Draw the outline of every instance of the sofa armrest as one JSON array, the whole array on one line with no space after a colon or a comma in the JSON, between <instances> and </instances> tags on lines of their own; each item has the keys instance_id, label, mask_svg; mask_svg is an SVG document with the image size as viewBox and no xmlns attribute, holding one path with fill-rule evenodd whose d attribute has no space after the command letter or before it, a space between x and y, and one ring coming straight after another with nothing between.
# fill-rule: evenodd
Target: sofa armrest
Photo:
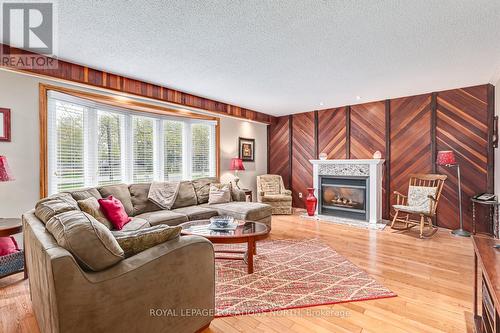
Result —
<instances>
[{"instance_id":1,"label":"sofa armrest","mask_svg":"<svg viewBox=\"0 0 500 333\"><path fill-rule=\"evenodd\" d=\"M76 332L101 331L117 331L146 332L160 331L166 327L173 332L193 332L210 323L213 318L215 306L215 271L213 246L207 239L197 236L183 236L158 245L126 259L106 270L99 272L85 272L76 263L74 258L66 256L54 257L52 263L57 306L60 318L65 318L60 324L61 331ZM199 311L187 315L186 311Z\"/></svg>"},{"instance_id":2,"label":"sofa armrest","mask_svg":"<svg viewBox=\"0 0 500 333\"><path fill-rule=\"evenodd\" d=\"M246 200L246 195L244 191L238 188L236 188L233 184L232 189L232 197L234 201L243 202L247 201Z\"/></svg>"}]
</instances>

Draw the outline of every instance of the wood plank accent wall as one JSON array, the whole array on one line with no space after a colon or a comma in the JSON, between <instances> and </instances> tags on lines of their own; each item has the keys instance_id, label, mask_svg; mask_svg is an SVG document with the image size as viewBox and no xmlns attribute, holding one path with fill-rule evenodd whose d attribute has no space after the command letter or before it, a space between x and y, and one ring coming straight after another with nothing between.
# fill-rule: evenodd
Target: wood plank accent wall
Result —
<instances>
[{"instance_id":1,"label":"wood plank accent wall","mask_svg":"<svg viewBox=\"0 0 500 333\"><path fill-rule=\"evenodd\" d=\"M470 201L471 196L488 190L488 103L486 86L479 86L440 92L437 96L437 115L436 138L437 150L454 150L461 170L462 201L464 225L466 229L471 230L472 212ZM457 204L458 200L456 168L438 167L436 172L448 175L443 189L441 206L439 207L438 224L448 228L455 228L458 217Z\"/></svg>"},{"instance_id":2,"label":"wood plank accent wall","mask_svg":"<svg viewBox=\"0 0 500 333\"><path fill-rule=\"evenodd\" d=\"M344 106L340 108L329 109L318 112L318 126L317 130L318 136L318 153L324 152L328 154L328 159L342 159L346 158L346 146L347 142L346 137L346 122L347 110Z\"/></svg>"},{"instance_id":3,"label":"wood plank accent wall","mask_svg":"<svg viewBox=\"0 0 500 333\"><path fill-rule=\"evenodd\" d=\"M317 153L326 152L329 158L371 158L374 151L379 150L387 161L384 177L384 216L388 217L393 191L407 192L410 173L430 173L434 171L448 175L438 211L437 225L453 229L458 227L457 177L456 170L434 165L437 150L455 150L462 173L463 207L465 227L470 230L472 216L470 198L474 194L493 191L493 154L491 146L494 87L489 84L471 87L343 107L309 112L277 118L276 124L289 125L287 135L271 133L271 137L279 135L280 140L270 140L270 152L279 151L283 153L272 155L269 160L271 173L282 174L292 190L294 207L304 207L306 188L312 186L312 167L308 160L313 158ZM478 224L478 231L486 231L486 226ZM292 147L288 156L283 156L288 147ZM285 167L288 160L291 171ZM304 194L302 199L298 197L299 193Z\"/></svg>"},{"instance_id":4,"label":"wood plank accent wall","mask_svg":"<svg viewBox=\"0 0 500 333\"><path fill-rule=\"evenodd\" d=\"M307 188L312 186L312 164L308 161L311 159L315 159L316 154L315 149L316 144L315 129L314 112L292 115L292 173L291 186L294 190L292 194L292 203L294 207L304 208L305 206L304 200L307 192ZM299 198L299 193L302 193L303 198Z\"/></svg>"},{"instance_id":5,"label":"wood plank accent wall","mask_svg":"<svg viewBox=\"0 0 500 333\"><path fill-rule=\"evenodd\" d=\"M26 72L59 80L74 82L100 88L143 97L155 99L161 101L204 110L219 114L232 116L245 119L252 120L269 124L274 117L266 114L251 110L186 93L165 87L129 78L61 60L58 60L58 69L24 69L8 66L1 64L0 67L4 67L21 72ZM33 55L33 53L15 48L12 48L7 45L0 44L2 54L14 54ZM46 58L45 56L37 55Z\"/></svg>"},{"instance_id":6,"label":"wood plank accent wall","mask_svg":"<svg viewBox=\"0 0 500 333\"><path fill-rule=\"evenodd\" d=\"M372 158L373 154L377 150L381 152L383 159L386 153L385 145L386 143L386 108L385 101L373 102L351 106L350 119L350 159L365 159ZM388 219L387 198L387 189L383 185L382 194L382 216ZM385 172L381 183L385 184L386 180Z\"/></svg>"},{"instance_id":7,"label":"wood plank accent wall","mask_svg":"<svg viewBox=\"0 0 500 333\"><path fill-rule=\"evenodd\" d=\"M268 161L270 174L279 174L282 176L284 183L287 188L290 187L290 144L291 140L290 139L289 116L276 118L268 127L269 133Z\"/></svg>"},{"instance_id":8,"label":"wood plank accent wall","mask_svg":"<svg viewBox=\"0 0 500 333\"><path fill-rule=\"evenodd\" d=\"M394 196L391 195L394 191L398 191L402 193L407 193L409 180L409 175L413 173L432 173L431 137L430 133L431 129L431 94L414 96L395 99L390 101L391 126L390 144L391 152L390 161L390 205L394 204Z\"/></svg>"}]
</instances>

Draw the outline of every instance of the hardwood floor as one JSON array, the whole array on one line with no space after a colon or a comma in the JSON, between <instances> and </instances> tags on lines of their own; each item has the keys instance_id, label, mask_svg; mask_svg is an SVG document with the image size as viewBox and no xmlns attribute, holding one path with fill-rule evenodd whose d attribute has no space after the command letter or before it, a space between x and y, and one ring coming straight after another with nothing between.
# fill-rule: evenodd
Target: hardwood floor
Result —
<instances>
[{"instance_id":1,"label":"hardwood floor","mask_svg":"<svg viewBox=\"0 0 500 333\"><path fill-rule=\"evenodd\" d=\"M418 239L418 230L399 232L387 228L383 231L370 230L311 220L295 216L274 216L271 238L319 238L396 293L399 297L316 307L286 312L277 312L255 315L230 317L215 319L204 333L217 332L368 332L472 332L473 251L470 239L451 236L449 230L440 229L432 239ZM37 325L32 313L27 282L22 280L21 273L0 280L0 332L14 332L38 333Z\"/></svg>"}]
</instances>

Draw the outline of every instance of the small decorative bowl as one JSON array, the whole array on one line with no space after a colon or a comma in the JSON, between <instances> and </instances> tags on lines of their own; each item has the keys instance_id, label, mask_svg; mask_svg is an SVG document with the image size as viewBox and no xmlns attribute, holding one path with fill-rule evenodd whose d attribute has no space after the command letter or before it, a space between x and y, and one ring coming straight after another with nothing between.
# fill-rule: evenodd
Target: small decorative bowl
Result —
<instances>
[{"instance_id":1,"label":"small decorative bowl","mask_svg":"<svg viewBox=\"0 0 500 333\"><path fill-rule=\"evenodd\" d=\"M229 216L217 216L210 218L210 223L215 226L219 228L224 228L228 226L229 225L233 224L234 220L234 218Z\"/></svg>"},{"instance_id":2,"label":"small decorative bowl","mask_svg":"<svg viewBox=\"0 0 500 333\"><path fill-rule=\"evenodd\" d=\"M326 160L328 156L326 153L323 152L319 154L319 159L322 160Z\"/></svg>"}]
</instances>

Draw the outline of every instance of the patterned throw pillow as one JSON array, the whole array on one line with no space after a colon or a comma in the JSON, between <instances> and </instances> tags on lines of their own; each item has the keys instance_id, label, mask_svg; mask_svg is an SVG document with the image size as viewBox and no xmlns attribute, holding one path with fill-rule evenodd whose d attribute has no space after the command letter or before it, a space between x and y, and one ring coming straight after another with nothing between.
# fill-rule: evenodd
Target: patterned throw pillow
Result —
<instances>
[{"instance_id":1,"label":"patterned throw pillow","mask_svg":"<svg viewBox=\"0 0 500 333\"><path fill-rule=\"evenodd\" d=\"M435 187L413 186L410 186L408 193L408 204L413 210L421 212L430 212L431 206L431 199L428 197L429 195L434 196L436 195L437 188Z\"/></svg>"},{"instance_id":2,"label":"patterned throw pillow","mask_svg":"<svg viewBox=\"0 0 500 333\"><path fill-rule=\"evenodd\" d=\"M180 226L175 226L161 225L160 225L132 231L126 231L116 232L114 235L118 243L123 250L126 257L129 257L150 248L167 241L178 237L182 229Z\"/></svg>"},{"instance_id":3,"label":"patterned throw pillow","mask_svg":"<svg viewBox=\"0 0 500 333\"><path fill-rule=\"evenodd\" d=\"M230 184L212 183L211 185L210 183L209 199L208 203L210 204L229 203L231 200L231 191Z\"/></svg>"},{"instance_id":4,"label":"patterned throw pillow","mask_svg":"<svg viewBox=\"0 0 500 333\"><path fill-rule=\"evenodd\" d=\"M97 221L101 223L105 226L110 230L114 228L112 224L105 216L101 210L100 207L98 200L94 197L90 197L88 198L83 200L79 200L78 203L79 206L82 211L94 217Z\"/></svg>"}]
</instances>

